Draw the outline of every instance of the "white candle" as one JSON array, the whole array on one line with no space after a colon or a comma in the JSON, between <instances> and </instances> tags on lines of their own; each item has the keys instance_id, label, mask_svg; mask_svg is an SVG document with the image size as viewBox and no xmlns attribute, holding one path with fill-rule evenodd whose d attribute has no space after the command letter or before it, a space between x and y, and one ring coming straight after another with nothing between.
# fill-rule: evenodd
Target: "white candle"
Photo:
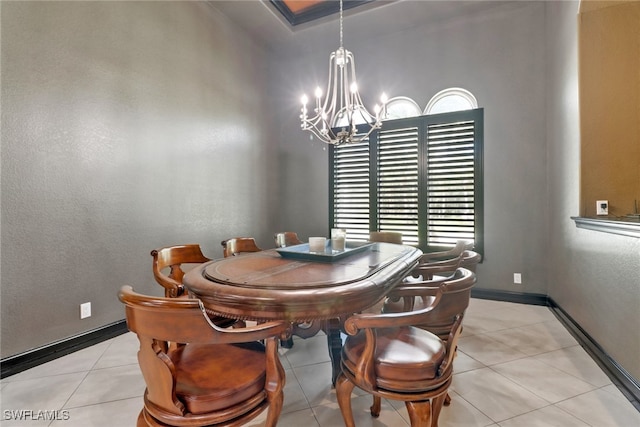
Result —
<instances>
[{"instance_id":1,"label":"white candle","mask_svg":"<svg viewBox=\"0 0 640 427\"><path fill-rule=\"evenodd\" d=\"M324 237L309 237L309 251L315 253L325 253L326 238Z\"/></svg>"},{"instance_id":2,"label":"white candle","mask_svg":"<svg viewBox=\"0 0 640 427\"><path fill-rule=\"evenodd\" d=\"M332 251L340 252L345 250L346 230L335 228L331 230L331 245Z\"/></svg>"}]
</instances>

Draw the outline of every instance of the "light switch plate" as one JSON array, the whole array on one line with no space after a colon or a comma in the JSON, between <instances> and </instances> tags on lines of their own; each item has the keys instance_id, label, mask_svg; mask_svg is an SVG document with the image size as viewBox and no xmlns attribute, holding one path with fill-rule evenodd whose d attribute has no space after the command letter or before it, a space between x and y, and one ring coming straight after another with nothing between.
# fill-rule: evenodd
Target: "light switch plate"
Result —
<instances>
[{"instance_id":1,"label":"light switch plate","mask_svg":"<svg viewBox=\"0 0 640 427\"><path fill-rule=\"evenodd\" d=\"M596 203L596 214L599 215L608 215L608 201L606 200L598 200Z\"/></svg>"},{"instance_id":2,"label":"light switch plate","mask_svg":"<svg viewBox=\"0 0 640 427\"><path fill-rule=\"evenodd\" d=\"M88 302L80 305L80 318L83 319L90 317L91 317L91 304L92 303Z\"/></svg>"}]
</instances>

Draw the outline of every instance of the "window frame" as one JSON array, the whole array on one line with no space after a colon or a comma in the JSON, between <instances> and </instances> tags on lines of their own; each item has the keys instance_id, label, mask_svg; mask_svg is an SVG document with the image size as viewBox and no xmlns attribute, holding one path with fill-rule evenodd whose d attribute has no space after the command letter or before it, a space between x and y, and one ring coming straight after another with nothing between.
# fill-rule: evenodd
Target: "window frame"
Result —
<instances>
[{"instance_id":1,"label":"window frame","mask_svg":"<svg viewBox=\"0 0 640 427\"><path fill-rule=\"evenodd\" d=\"M378 221L379 217L378 194L378 144L380 132L414 126L418 128L418 232L418 242L417 247L426 252L445 250L453 246L439 245L429 245L427 242L429 218L428 207L429 196L426 182L428 169L427 160L427 139L429 126L445 123L454 123L471 120L474 124L474 161L474 195L473 199L474 223L474 236L475 250L482 254L484 250L484 172L483 168L484 136L484 111L482 107L470 110L464 110L390 120L384 122L383 129L374 131L370 136L368 144L369 148L369 231L379 231ZM334 184L336 170L335 165L336 151L340 147L330 146L329 155L329 228L336 228L336 209L334 204L336 195Z\"/></svg>"}]
</instances>

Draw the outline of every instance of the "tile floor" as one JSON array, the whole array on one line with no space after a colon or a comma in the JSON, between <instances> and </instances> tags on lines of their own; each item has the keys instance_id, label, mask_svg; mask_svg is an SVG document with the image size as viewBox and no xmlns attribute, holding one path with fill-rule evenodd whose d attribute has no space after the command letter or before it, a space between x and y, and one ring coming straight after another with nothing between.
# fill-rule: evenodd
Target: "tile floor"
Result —
<instances>
[{"instance_id":1,"label":"tile floor","mask_svg":"<svg viewBox=\"0 0 640 427\"><path fill-rule=\"evenodd\" d=\"M562 427L583 426L612 427L640 427L640 414L613 384L546 307L472 299L465 321L465 326L454 367L455 375L451 390L452 405L444 408L440 418L440 426ZM137 338L129 333L4 379L0 383L1 391L2 427L18 427L34 425L72 427L104 426L109 427L134 426L141 407L144 385L136 360ZM280 351L287 375L284 407L278 426L331 427L344 425L330 382L330 365L324 336L317 336L306 340L296 339L293 349ZM384 400L379 419L371 418L368 411L372 398L356 388L353 405L357 426L394 427L409 426L407 414L402 403ZM17 410L65 410L58 413L59 421L16 421L11 416ZM264 420L263 415L249 425L254 427L262 425Z\"/></svg>"}]
</instances>

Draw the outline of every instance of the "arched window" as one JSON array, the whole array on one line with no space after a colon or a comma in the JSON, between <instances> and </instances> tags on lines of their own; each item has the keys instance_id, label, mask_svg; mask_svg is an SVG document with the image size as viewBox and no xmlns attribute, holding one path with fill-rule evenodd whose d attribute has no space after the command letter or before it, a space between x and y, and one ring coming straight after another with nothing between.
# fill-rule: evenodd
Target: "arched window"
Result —
<instances>
[{"instance_id":1,"label":"arched window","mask_svg":"<svg viewBox=\"0 0 640 427\"><path fill-rule=\"evenodd\" d=\"M478 108L478 104L476 99L472 93L465 89L461 88L449 88L441 91L431 98L424 111L425 115L442 113L455 111L468 110Z\"/></svg>"},{"instance_id":2,"label":"arched window","mask_svg":"<svg viewBox=\"0 0 640 427\"><path fill-rule=\"evenodd\" d=\"M458 240L472 241L477 252L483 253L483 120L483 109L477 107L476 98L466 89L450 88L440 92L433 97L422 115L420 106L410 98L402 96L391 98L387 104L387 111L382 128L371 133L367 141L356 144L331 145L329 154L330 228L346 228L348 239L367 241L370 231L392 231L402 233L404 244L414 245L427 252L444 250L455 246Z\"/></svg>"}]
</instances>

